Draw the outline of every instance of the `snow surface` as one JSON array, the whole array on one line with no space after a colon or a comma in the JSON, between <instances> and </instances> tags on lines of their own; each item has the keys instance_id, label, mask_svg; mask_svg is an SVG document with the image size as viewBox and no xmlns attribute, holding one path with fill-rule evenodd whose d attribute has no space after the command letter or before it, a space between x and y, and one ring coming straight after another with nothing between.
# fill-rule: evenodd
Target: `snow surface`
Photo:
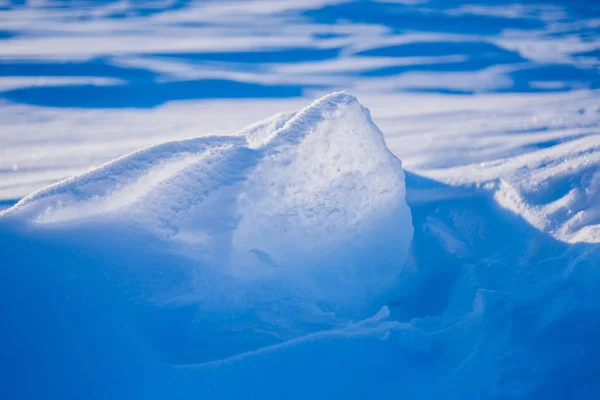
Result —
<instances>
[{"instance_id":1,"label":"snow surface","mask_svg":"<svg viewBox=\"0 0 600 400\"><path fill-rule=\"evenodd\" d=\"M534 0L517 4L509 0L128 1L73 2L40 0L0 4L0 210L19 205L0 216L0 366L1 399L270 399L600 399L600 241L599 216L600 56L599 5L592 1ZM347 89L369 108L371 117L350 96L339 94L297 112L320 96Z\"/></svg>"},{"instance_id":2,"label":"snow surface","mask_svg":"<svg viewBox=\"0 0 600 400\"><path fill-rule=\"evenodd\" d=\"M400 393L427 400L446 392L446 398L560 398L573 393L584 399L597 395L600 319L598 260L600 250L595 243L570 243L555 240L544 227L530 223L539 215L531 212L506 180L491 186L451 186L414 173L404 173L399 160L390 152L368 112L350 95L334 92L300 111L278 114L230 136L209 136L148 147L27 196L0 216L0 230L7 264L1 284L3 314L10 328L2 331L2 343L9 343L10 376L1 389L11 398L80 398L83 392L111 398L386 398Z\"/></svg>"},{"instance_id":3,"label":"snow surface","mask_svg":"<svg viewBox=\"0 0 600 400\"><path fill-rule=\"evenodd\" d=\"M123 234L152 236L154 251L166 251L185 260L193 277L189 288L180 292L154 293L152 301L164 304L195 304L210 324L192 329L202 337L207 329L214 335L233 335L231 347L197 354L195 362L213 361L324 329L334 327L371 316L383 306L382 297L391 290L406 260L413 231L410 212L405 200L405 183L401 163L386 147L382 134L371 120L369 113L353 96L335 92L320 99L297 113L283 114L254 125L234 136L210 136L152 146L127 155L89 172L60 182L27 196L0 216L13 224L32 224L45 231L102 231L120 241ZM201 347L214 345L209 338L198 340ZM159 268L168 270L171 261L166 257ZM224 314L239 321L220 321Z\"/></svg>"}]
</instances>

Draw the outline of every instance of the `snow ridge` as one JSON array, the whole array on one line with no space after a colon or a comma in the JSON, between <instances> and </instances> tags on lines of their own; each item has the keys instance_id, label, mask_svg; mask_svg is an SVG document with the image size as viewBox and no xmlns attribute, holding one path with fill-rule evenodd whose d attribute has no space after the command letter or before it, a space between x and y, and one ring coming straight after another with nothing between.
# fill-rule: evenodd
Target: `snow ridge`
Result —
<instances>
[{"instance_id":1,"label":"snow ridge","mask_svg":"<svg viewBox=\"0 0 600 400\"><path fill-rule=\"evenodd\" d=\"M174 264L182 264L191 276L186 283L165 292L144 295L170 307L198 304L204 321L192 335L203 343L210 343L239 329L247 331L250 318L256 328L235 339L234 343L197 356L197 363L221 359L369 317L382 308L381 298L392 289L407 258L413 232L410 210L406 202L405 180L400 160L389 151L381 133L356 98L344 93L334 93L316 101L298 113L284 113L254 125L233 136L199 138L153 146L127 155L90 172L63 181L30 195L2 214L2 219L86 237L82 232L92 232L89 237L103 237L118 243L120 236L147 238L136 244L129 242L127 251L134 251L141 272L150 264L167 275ZM154 255L145 261L149 240Z\"/></svg>"}]
</instances>

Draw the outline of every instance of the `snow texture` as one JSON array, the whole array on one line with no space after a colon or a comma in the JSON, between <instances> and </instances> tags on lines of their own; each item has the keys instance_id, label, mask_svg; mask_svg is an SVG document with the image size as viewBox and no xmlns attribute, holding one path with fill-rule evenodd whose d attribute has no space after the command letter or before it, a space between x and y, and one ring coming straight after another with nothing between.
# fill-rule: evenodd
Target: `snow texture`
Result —
<instances>
[{"instance_id":1,"label":"snow texture","mask_svg":"<svg viewBox=\"0 0 600 400\"><path fill-rule=\"evenodd\" d=\"M0 399L361 399L551 400L600 398L600 54L599 3L594 1L422 0L85 1L40 0L0 4L0 210L7 210L0 218ZM370 115L351 96L335 93L298 112L321 95L341 90L349 90L365 104L386 138L372 124Z\"/></svg>"},{"instance_id":2,"label":"snow texture","mask_svg":"<svg viewBox=\"0 0 600 400\"><path fill-rule=\"evenodd\" d=\"M597 182L592 138L551 146L555 152L570 152L574 163L554 161L557 154L545 149L515 154L505 162L479 165L475 154L465 158L468 166L452 165L453 151L472 143L479 127L466 125L460 114L439 110L414 117L438 126L452 127L453 121L464 128L458 135L447 129L428 145L435 151L427 160L416 148L424 143L423 134L398 133L414 127L414 120L380 119L390 127L389 143L405 153L414 170L405 172L366 111L353 96L334 92L298 112L284 112L229 136L209 136L151 146L25 197L0 217L0 239L4 245L0 305L7 328L0 333L10 376L1 387L3 398L80 398L90 392L98 398L387 398L391 397L467 399L526 399L597 398L600 316L598 261L600 255L593 231ZM584 213L583 224L567 232L571 219L560 209L577 205ZM512 152L492 145L492 138L483 144L481 152ZM576 161L582 147L587 155L589 163ZM567 180L543 178L550 170ZM561 231L578 234L558 240ZM547 181L549 192L534 189Z\"/></svg>"},{"instance_id":3,"label":"snow texture","mask_svg":"<svg viewBox=\"0 0 600 400\"><path fill-rule=\"evenodd\" d=\"M203 316L216 319L208 324L215 335L232 334L231 323L217 320L226 314L232 319L250 313L257 326L235 339L236 345L228 349L224 346L219 357L230 357L241 351L255 350L257 341L263 346L370 316L382 306L381 299L391 289L405 262L413 233L410 211L406 203L404 174L399 160L387 149L382 134L370 119L369 113L353 96L335 92L320 99L297 113L279 115L233 136L204 137L154 146L137 151L89 172L58 183L27 196L1 215L6 219L31 223L45 230L97 230L100 225L112 235L117 232L153 236L157 242L154 246L185 258L196 276L190 289L183 293L157 294L159 303L195 303L202 309ZM194 361L211 361L215 355L209 352Z\"/></svg>"}]
</instances>

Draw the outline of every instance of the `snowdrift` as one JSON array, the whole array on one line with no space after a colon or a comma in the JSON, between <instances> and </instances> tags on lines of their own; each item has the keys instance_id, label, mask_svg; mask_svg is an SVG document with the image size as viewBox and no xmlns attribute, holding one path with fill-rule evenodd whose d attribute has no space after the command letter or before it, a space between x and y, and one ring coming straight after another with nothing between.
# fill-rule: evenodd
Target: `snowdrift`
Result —
<instances>
[{"instance_id":1,"label":"snowdrift","mask_svg":"<svg viewBox=\"0 0 600 400\"><path fill-rule=\"evenodd\" d=\"M600 246L593 242L559 240L553 231L505 205L515 180L501 182L495 191L484 185L450 185L403 170L400 161L390 152L368 112L351 96L336 92L297 112L280 114L231 136L207 137L149 147L28 196L1 215L0 313L5 326L0 332L3 365L7 366L0 390L0 398L40 399L113 399L369 398L458 399L537 399L598 398L600 343ZM582 185L589 197L574 196L572 205L590 210L587 221L595 222L598 181L573 169L574 179L554 189ZM546 212L557 227L566 221Z\"/></svg>"},{"instance_id":2,"label":"snowdrift","mask_svg":"<svg viewBox=\"0 0 600 400\"><path fill-rule=\"evenodd\" d=\"M139 253L134 260L127 261L115 275L130 270L131 289L139 284L146 288L135 293L149 302L171 307L196 306L195 324L184 333L193 337L185 356L170 348L170 358L198 363L220 359L372 316L384 305L383 299L393 286L406 260L412 234L411 214L405 200L405 181L400 161L386 147L383 136L355 97L339 92L323 97L297 113L279 115L233 136L209 137L167 143L137 151L90 172L59 183L28 196L3 214L4 219L33 224L37 230L70 236L89 237L85 248L125 245ZM177 269L185 276L169 287L158 278ZM160 289L147 289L147 285L160 285Z\"/></svg>"}]
</instances>

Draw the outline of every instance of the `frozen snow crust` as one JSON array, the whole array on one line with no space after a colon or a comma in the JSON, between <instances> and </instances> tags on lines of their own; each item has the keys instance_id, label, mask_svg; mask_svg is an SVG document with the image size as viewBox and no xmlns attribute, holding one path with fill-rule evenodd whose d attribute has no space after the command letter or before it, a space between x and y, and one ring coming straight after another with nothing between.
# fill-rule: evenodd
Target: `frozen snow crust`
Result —
<instances>
[{"instance_id":1,"label":"frozen snow crust","mask_svg":"<svg viewBox=\"0 0 600 400\"><path fill-rule=\"evenodd\" d=\"M197 348L191 361L204 362L226 357L371 316L382 307L382 297L393 287L406 259L413 231L410 212L405 200L405 185L401 162L387 149L382 134L356 99L344 93L334 93L320 99L297 113L279 115L234 136L208 137L167 143L137 151L90 172L61 182L28 196L5 213L6 218L21 218L33 223L43 230L77 230L79 236L91 232L109 242L125 241L142 254L151 242L154 251L168 254L152 256L154 273L171 273L173 259L179 259L189 280L184 286L160 290L151 294L152 302L171 305L197 305L198 319L206 319L199 328L191 328ZM224 339L222 348L216 349L213 336L221 338L244 331L233 339ZM141 241L125 239L126 235L144 237ZM209 352L201 349L206 346L213 346ZM135 264L147 263L136 259Z\"/></svg>"},{"instance_id":2,"label":"frozen snow crust","mask_svg":"<svg viewBox=\"0 0 600 400\"><path fill-rule=\"evenodd\" d=\"M563 203L591 210L587 221L595 224L597 188L591 152L589 169L568 169L568 182L516 174L492 186L487 175L466 185L454 185L452 180L470 175L454 170L438 178L405 170L389 151L368 113L353 97L339 93L322 98L300 112L279 114L231 136L201 138L147 148L28 196L0 217L1 262L0 293L2 364L7 366L0 388L1 399L321 399L600 399L600 272L600 246L593 240L564 240L553 228L565 222L547 209L537 209L555 225L536 225L534 216L509 206L532 200L521 197L528 182L547 182L549 192L539 192L540 200L566 193L565 186L586 191L588 197L568 196ZM469 144L454 138L422 145L435 149L430 158L443 158L444 146ZM533 173L555 165L555 154L545 154L549 162L531 164ZM398 149L408 140L422 140L418 133L396 136Z\"/></svg>"}]
</instances>

